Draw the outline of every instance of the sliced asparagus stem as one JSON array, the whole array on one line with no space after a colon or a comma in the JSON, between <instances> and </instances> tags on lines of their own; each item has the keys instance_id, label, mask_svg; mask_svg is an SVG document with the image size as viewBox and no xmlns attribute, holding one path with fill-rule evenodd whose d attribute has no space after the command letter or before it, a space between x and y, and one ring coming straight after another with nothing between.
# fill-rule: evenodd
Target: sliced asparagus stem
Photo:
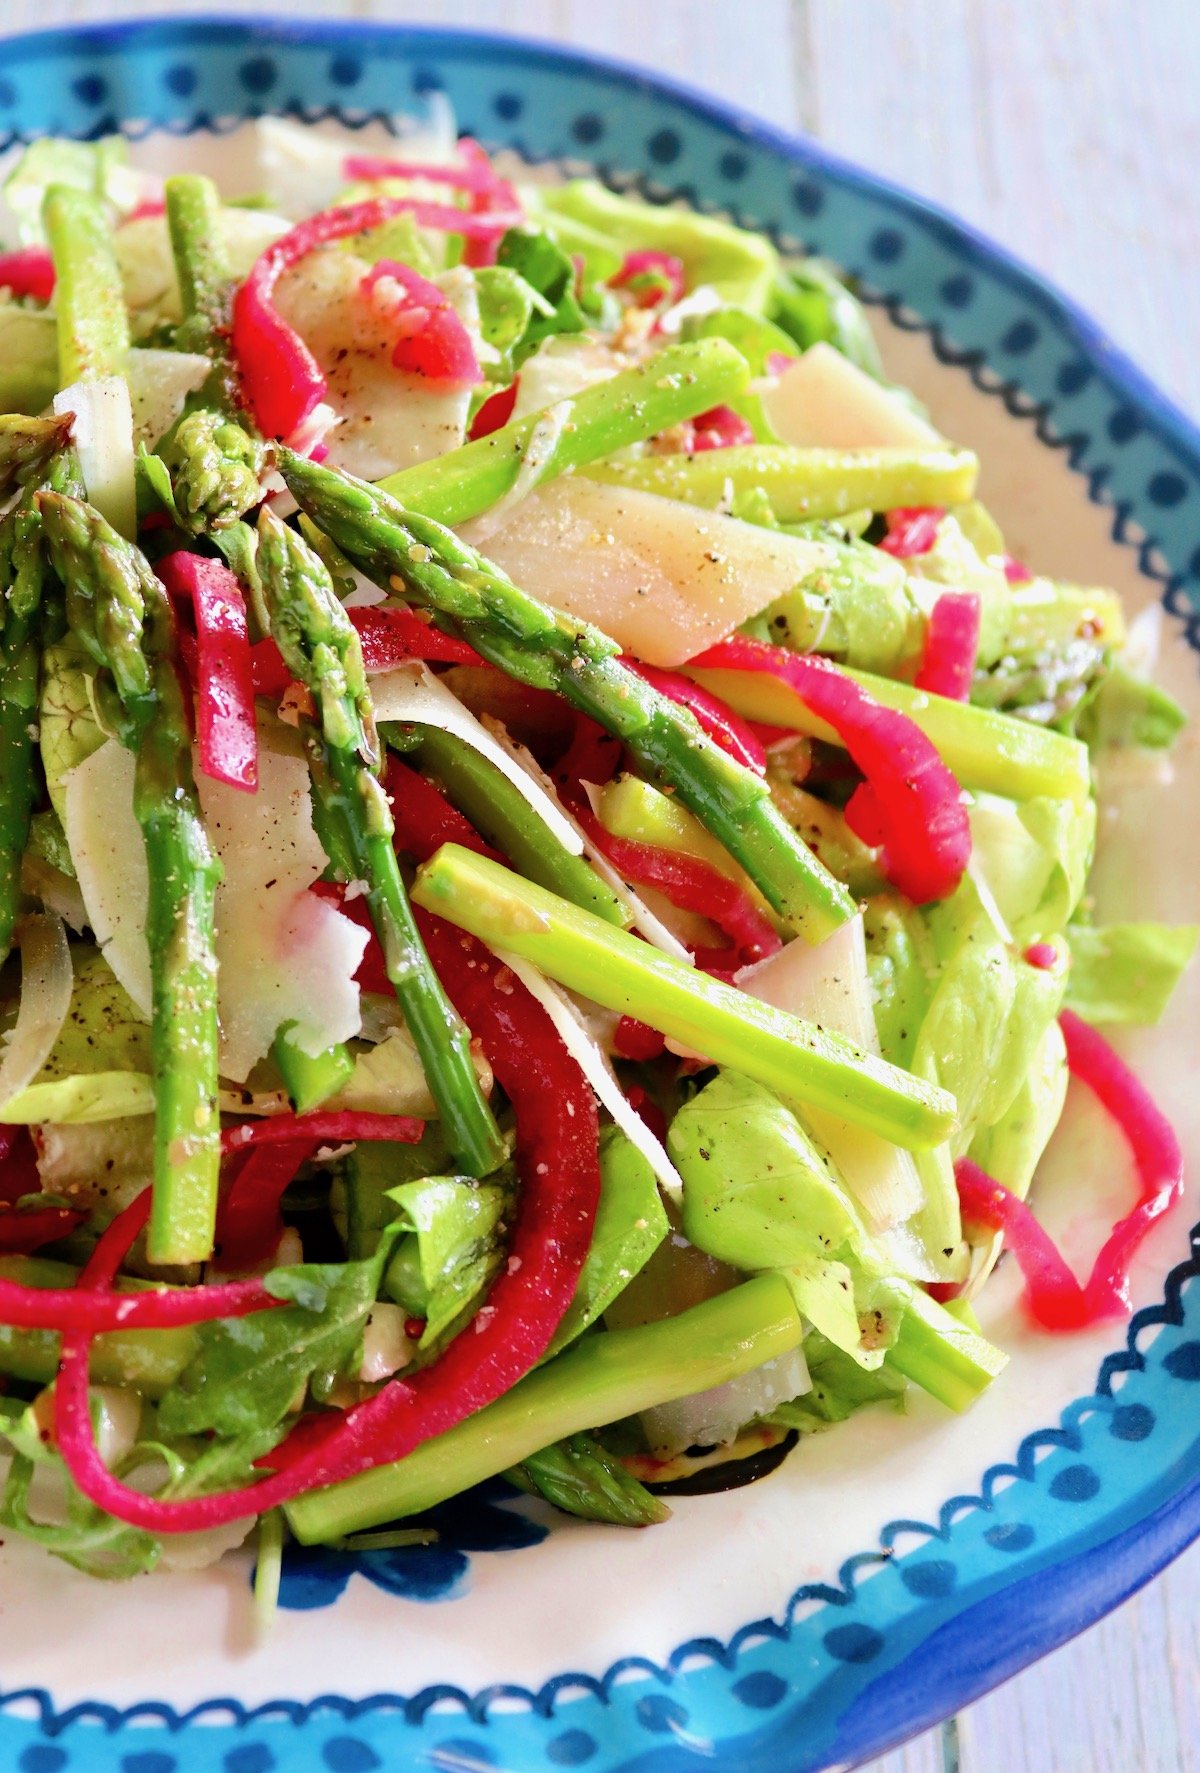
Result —
<instances>
[{"instance_id":1,"label":"sliced asparagus stem","mask_svg":"<svg viewBox=\"0 0 1200 1773\"><path fill-rule=\"evenodd\" d=\"M37 499L52 562L66 590L67 620L102 671L100 680L122 740L136 755L134 810L144 837L149 884L147 926L152 982L152 1054L156 1104L153 1197L147 1244L149 1260L162 1265L204 1261L212 1252L220 1158L217 1064L218 1043L214 897L221 873L202 821L192 769L190 730L176 669L174 627L166 595L141 554L86 503L45 491Z\"/></svg>"},{"instance_id":2,"label":"sliced asparagus stem","mask_svg":"<svg viewBox=\"0 0 1200 1773\"><path fill-rule=\"evenodd\" d=\"M453 803L469 818L484 838L507 855L519 872L569 901L595 913L608 922L625 928L626 915L619 899L584 859L565 850L523 797L489 761L453 735L431 727L419 727L418 759L441 781Z\"/></svg>"},{"instance_id":3,"label":"sliced asparagus stem","mask_svg":"<svg viewBox=\"0 0 1200 1773\"><path fill-rule=\"evenodd\" d=\"M293 675L309 689L319 710L320 736L309 745L320 757L313 779L317 829L333 864L346 880L362 879L387 968L455 1154L471 1175L487 1175L502 1160L506 1148L472 1065L469 1033L448 1000L417 931L392 842L392 817L377 774L378 748L358 637L337 598L326 567L304 541L264 508L259 521L258 569L274 636Z\"/></svg>"},{"instance_id":4,"label":"sliced asparagus stem","mask_svg":"<svg viewBox=\"0 0 1200 1773\"><path fill-rule=\"evenodd\" d=\"M315 1056L304 1052L290 1036L295 1024L290 1022L280 1029L271 1048L271 1054L297 1113L308 1112L339 1092L353 1075L355 1064L353 1055L344 1043L339 1043Z\"/></svg>"},{"instance_id":5,"label":"sliced asparagus stem","mask_svg":"<svg viewBox=\"0 0 1200 1773\"><path fill-rule=\"evenodd\" d=\"M401 1461L299 1498L286 1508L289 1524L301 1543L319 1543L421 1511L527 1459L561 1439L723 1383L797 1347L804 1330L784 1281L764 1274L662 1322L587 1338L519 1383L503 1397L444 1434L426 1442Z\"/></svg>"},{"instance_id":6,"label":"sliced asparagus stem","mask_svg":"<svg viewBox=\"0 0 1200 1773\"><path fill-rule=\"evenodd\" d=\"M865 1052L840 1035L831 1034L703 974L461 846L446 845L416 874L413 901L477 936L494 949L524 958L557 982L617 1012L632 1015L714 1061L752 1076L787 1098L811 1102L913 1150L943 1141L954 1123L954 1101L948 1094Z\"/></svg>"},{"instance_id":7,"label":"sliced asparagus stem","mask_svg":"<svg viewBox=\"0 0 1200 1773\"><path fill-rule=\"evenodd\" d=\"M54 185L47 192L43 208L43 220L54 263L56 276L54 300L57 319L60 387L79 381L124 374L130 343L129 322L109 224L100 199L74 186Z\"/></svg>"},{"instance_id":8,"label":"sliced asparagus stem","mask_svg":"<svg viewBox=\"0 0 1200 1773\"><path fill-rule=\"evenodd\" d=\"M630 461L593 462L585 471L593 478L715 510L731 495L762 490L778 520L786 523L843 516L862 510L882 511L899 507L955 505L973 498L979 462L972 452L947 448L878 448L853 451L756 444L703 452L696 455L650 456Z\"/></svg>"},{"instance_id":9,"label":"sliced asparagus stem","mask_svg":"<svg viewBox=\"0 0 1200 1773\"><path fill-rule=\"evenodd\" d=\"M810 940L819 941L855 913L852 898L807 849L777 809L764 782L721 750L700 728L693 715L662 696L620 662L615 643L594 628L539 603L444 527L401 507L376 488L281 450L280 465L291 491L306 512L360 568L380 584L403 591L414 605L433 611L443 627L466 638L490 662L524 684L556 691L623 740L650 774L665 781L746 870L778 914Z\"/></svg>"},{"instance_id":10,"label":"sliced asparagus stem","mask_svg":"<svg viewBox=\"0 0 1200 1773\"><path fill-rule=\"evenodd\" d=\"M897 1338L886 1358L886 1365L915 1382L950 1409L961 1412L971 1405L1008 1363L1008 1356L916 1286L903 1316Z\"/></svg>"},{"instance_id":11,"label":"sliced asparagus stem","mask_svg":"<svg viewBox=\"0 0 1200 1773\"><path fill-rule=\"evenodd\" d=\"M1017 799L1049 796L1083 802L1090 792L1090 769L1087 750L1081 742L1020 719L914 689L911 685L849 669L846 674L883 705L906 714L926 734L963 787L993 792ZM700 669L688 673L740 713L752 719L788 727L833 743L841 743L834 731L812 715L793 689L766 672Z\"/></svg>"},{"instance_id":12,"label":"sliced asparagus stem","mask_svg":"<svg viewBox=\"0 0 1200 1773\"><path fill-rule=\"evenodd\" d=\"M739 352L725 341L714 339L669 347L642 365L616 375L570 399L568 421L556 435L539 474L539 484L643 440L742 392L750 377L749 366ZM543 413L538 413L507 425L452 452L386 477L379 487L401 503L445 524L456 526L489 509L514 485Z\"/></svg>"},{"instance_id":13,"label":"sliced asparagus stem","mask_svg":"<svg viewBox=\"0 0 1200 1773\"><path fill-rule=\"evenodd\" d=\"M184 319L179 335L181 346L209 354L213 367L199 391L187 400L182 417L158 449L170 468L176 511L183 525L196 535L229 527L261 498L260 478L266 461L265 445L248 429L237 399L237 377L225 342L233 286L219 227L219 197L211 179L183 173L167 180L165 188L169 231L181 291Z\"/></svg>"}]
</instances>

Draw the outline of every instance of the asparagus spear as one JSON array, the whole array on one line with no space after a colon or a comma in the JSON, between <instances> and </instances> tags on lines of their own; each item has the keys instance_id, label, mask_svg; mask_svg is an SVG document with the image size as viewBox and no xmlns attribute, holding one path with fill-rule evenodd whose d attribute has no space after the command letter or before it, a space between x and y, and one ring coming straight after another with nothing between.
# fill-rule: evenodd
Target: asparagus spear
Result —
<instances>
[{"instance_id":1,"label":"asparagus spear","mask_svg":"<svg viewBox=\"0 0 1200 1773\"><path fill-rule=\"evenodd\" d=\"M55 184L48 189L43 208L43 220L55 265L56 278L54 298L58 332L60 386L124 373L130 343L129 324L108 221L100 199L78 188Z\"/></svg>"},{"instance_id":2,"label":"asparagus spear","mask_svg":"<svg viewBox=\"0 0 1200 1773\"><path fill-rule=\"evenodd\" d=\"M855 913L850 895L811 854L779 812L764 782L712 743L689 711L665 699L618 660L616 644L598 630L531 599L489 562L439 524L403 508L378 489L282 450L278 459L288 485L302 507L362 570L382 585L404 590L412 604L432 611L442 627L467 639L486 659L521 682L557 692L618 736L652 776L663 779L741 864L779 915L812 941L819 941Z\"/></svg>"},{"instance_id":3,"label":"asparagus spear","mask_svg":"<svg viewBox=\"0 0 1200 1773\"><path fill-rule=\"evenodd\" d=\"M569 420L550 443L539 476L539 484L643 440L741 393L750 378L749 365L728 341L711 339L668 347L646 363L616 375L570 399ZM454 527L490 508L514 485L542 413L509 424L450 453L393 474L380 482L381 489L399 502Z\"/></svg>"},{"instance_id":4,"label":"asparagus spear","mask_svg":"<svg viewBox=\"0 0 1200 1773\"><path fill-rule=\"evenodd\" d=\"M176 671L174 626L166 594L137 548L120 537L90 505L58 493L42 492L37 500L52 562L65 587L68 623L101 669L98 687L119 737L137 755L133 805L145 842L149 887L147 930L153 990L152 1053L156 1105L153 1198L146 1249L153 1263L178 1264L204 1260L211 1255L220 1160L217 1066L218 1043L214 903L221 870L203 827L192 769L189 723Z\"/></svg>"},{"instance_id":5,"label":"asparagus spear","mask_svg":"<svg viewBox=\"0 0 1200 1773\"><path fill-rule=\"evenodd\" d=\"M418 871L413 889L414 902L473 933L494 949L520 956L563 985L619 1013L631 1014L719 1064L731 1066L789 1098L811 1102L908 1148L921 1149L944 1140L954 1123L954 1102L947 1093L857 1048L853 1043L717 981L463 847L449 843Z\"/></svg>"},{"instance_id":6,"label":"asparagus spear","mask_svg":"<svg viewBox=\"0 0 1200 1773\"><path fill-rule=\"evenodd\" d=\"M611 1524L637 1527L660 1523L670 1517L671 1510L660 1498L653 1495L590 1435L574 1434L531 1455L507 1474L518 1486L541 1496L566 1513Z\"/></svg>"},{"instance_id":7,"label":"asparagus spear","mask_svg":"<svg viewBox=\"0 0 1200 1773\"><path fill-rule=\"evenodd\" d=\"M419 1052L454 1153L472 1175L487 1175L502 1159L506 1149L471 1062L469 1034L447 998L418 934L391 840L393 825L386 797L378 778L379 750L358 637L337 598L326 567L304 541L264 508L259 520L258 569L274 636L289 670L311 691L319 711L320 733L313 732L309 755L318 754L313 780L318 829L333 864L345 879L362 879L391 980Z\"/></svg>"},{"instance_id":8,"label":"asparagus spear","mask_svg":"<svg viewBox=\"0 0 1200 1773\"><path fill-rule=\"evenodd\" d=\"M761 489L780 523L833 518L866 509L877 511L902 507L958 504L973 498L979 462L971 451L948 448L877 448L852 451L757 444L687 455L642 457L638 460L598 462L586 469L590 477L713 509L733 495Z\"/></svg>"},{"instance_id":9,"label":"asparagus spear","mask_svg":"<svg viewBox=\"0 0 1200 1773\"><path fill-rule=\"evenodd\" d=\"M211 179L183 173L167 180L165 188L168 224L185 316L176 336L179 347L208 353L214 366L199 391L187 401L183 415L158 450L171 472L176 511L182 526L195 535L228 527L261 499L260 477L266 460L266 446L246 427L237 399L236 373L226 345L233 286L219 225L219 197Z\"/></svg>"},{"instance_id":10,"label":"asparagus spear","mask_svg":"<svg viewBox=\"0 0 1200 1773\"><path fill-rule=\"evenodd\" d=\"M469 817L483 837L505 853L520 873L609 922L624 927L627 919L619 898L586 861L564 849L519 792L488 760L450 733L424 726L417 728L419 761L441 781L454 804Z\"/></svg>"},{"instance_id":11,"label":"asparagus spear","mask_svg":"<svg viewBox=\"0 0 1200 1773\"><path fill-rule=\"evenodd\" d=\"M785 1283L777 1275L762 1275L661 1322L589 1337L530 1375L502 1397L449 1431L422 1444L402 1460L296 1499L285 1508L290 1527L302 1544L318 1543L420 1511L527 1460L560 1439L723 1383L796 1348L804 1331Z\"/></svg>"},{"instance_id":12,"label":"asparagus spear","mask_svg":"<svg viewBox=\"0 0 1200 1773\"><path fill-rule=\"evenodd\" d=\"M92 1346L90 1370L94 1382L132 1387L147 1397L158 1398L173 1386L197 1350L197 1330L190 1326L163 1329L114 1331L97 1337ZM41 1385L52 1383L57 1369L60 1338L55 1332L0 1326L0 1374ZM0 1278L30 1287L67 1288L77 1284L79 1271L68 1264L42 1257L0 1256ZM118 1284L119 1291L145 1291L152 1283L122 1278Z\"/></svg>"},{"instance_id":13,"label":"asparagus spear","mask_svg":"<svg viewBox=\"0 0 1200 1773\"><path fill-rule=\"evenodd\" d=\"M68 445L71 429L71 414L43 418L29 417L19 414L0 415L0 498L7 498L16 486L26 484L39 477L56 454Z\"/></svg>"}]
</instances>

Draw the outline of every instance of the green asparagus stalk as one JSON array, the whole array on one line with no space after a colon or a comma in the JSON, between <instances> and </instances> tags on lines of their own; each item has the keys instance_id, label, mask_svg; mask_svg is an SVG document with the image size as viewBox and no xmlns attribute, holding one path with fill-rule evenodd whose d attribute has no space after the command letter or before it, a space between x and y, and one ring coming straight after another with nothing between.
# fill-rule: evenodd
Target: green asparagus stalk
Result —
<instances>
[{"instance_id":1,"label":"green asparagus stalk","mask_svg":"<svg viewBox=\"0 0 1200 1773\"><path fill-rule=\"evenodd\" d=\"M561 1439L723 1383L796 1348L804 1330L785 1283L775 1274L753 1278L670 1319L633 1329L606 1332L587 1338L527 1377L500 1399L395 1463L295 1499L285 1510L292 1532L303 1544L319 1543L421 1511L529 1459Z\"/></svg>"},{"instance_id":2,"label":"green asparagus stalk","mask_svg":"<svg viewBox=\"0 0 1200 1773\"><path fill-rule=\"evenodd\" d=\"M304 1051L291 1037L296 1024L291 1021L280 1028L270 1051L297 1114L308 1112L338 1093L349 1081L355 1069L354 1055L344 1043L339 1043L314 1056Z\"/></svg>"},{"instance_id":3,"label":"green asparagus stalk","mask_svg":"<svg viewBox=\"0 0 1200 1773\"><path fill-rule=\"evenodd\" d=\"M907 715L929 738L963 787L988 791L1016 799L1048 796L1082 802L1090 794L1090 771L1087 748L1077 740L1017 718L915 689L909 684L846 668L846 674L878 701ZM834 744L841 742L834 730L812 715L795 692L768 673L701 669L687 673L749 719L786 726Z\"/></svg>"},{"instance_id":4,"label":"green asparagus stalk","mask_svg":"<svg viewBox=\"0 0 1200 1773\"><path fill-rule=\"evenodd\" d=\"M628 921L619 897L583 858L564 849L520 793L488 760L450 733L424 725L417 729L420 741L417 752L420 762L439 779L454 804L468 817L486 840L505 853L519 872L571 902L622 928Z\"/></svg>"},{"instance_id":5,"label":"green asparagus stalk","mask_svg":"<svg viewBox=\"0 0 1200 1773\"><path fill-rule=\"evenodd\" d=\"M279 462L288 485L302 507L357 565L380 584L404 592L413 604L432 611L441 626L464 637L491 663L532 687L556 691L623 740L651 776L662 778L743 866L775 911L809 940L818 942L855 913L851 895L819 863L780 814L762 780L727 755L704 734L692 714L663 697L619 661L616 644L598 630L536 601L442 525L406 510L376 488L282 450Z\"/></svg>"},{"instance_id":6,"label":"green asparagus stalk","mask_svg":"<svg viewBox=\"0 0 1200 1773\"><path fill-rule=\"evenodd\" d=\"M393 821L378 775L379 750L358 637L337 598L327 569L305 542L264 508L259 520L258 569L274 636L288 667L313 695L320 721L320 767L313 775L314 799L321 803L316 825L335 868L347 879L363 879L389 976L419 1052L454 1153L471 1175L487 1175L504 1158L505 1146L472 1065L469 1033L446 997L417 930L392 843Z\"/></svg>"},{"instance_id":7,"label":"green asparagus stalk","mask_svg":"<svg viewBox=\"0 0 1200 1773\"><path fill-rule=\"evenodd\" d=\"M124 373L130 344L129 324L111 231L101 200L82 189L55 184L48 189L43 205L43 221L54 262L56 277L54 298L58 332L60 386Z\"/></svg>"},{"instance_id":8,"label":"green asparagus stalk","mask_svg":"<svg viewBox=\"0 0 1200 1773\"><path fill-rule=\"evenodd\" d=\"M1008 1364L1008 1357L967 1323L963 1323L918 1287L914 1286L895 1341L884 1360L889 1369L904 1375L954 1411L961 1411L970 1406Z\"/></svg>"},{"instance_id":9,"label":"green asparagus stalk","mask_svg":"<svg viewBox=\"0 0 1200 1773\"><path fill-rule=\"evenodd\" d=\"M71 414L40 418L16 414L0 414L0 498L7 498L16 486L27 484L39 478L54 456L70 442Z\"/></svg>"},{"instance_id":10,"label":"green asparagus stalk","mask_svg":"<svg viewBox=\"0 0 1200 1773\"><path fill-rule=\"evenodd\" d=\"M558 1508L577 1517L614 1525L640 1527L663 1522L672 1513L662 1499L652 1494L590 1435L576 1434L536 1452L507 1474L518 1486L540 1496Z\"/></svg>"},{"instance_id":11,"label":"green asparagus stalk","mask_svg":"<svg viewBox=\"0 0 1200 1773\"><path fill-rule=\"evenodd\" d=\"M92 1347L90 1370L94 1382L128 1386L153 1399L161 1396L173 1386L195 1353L198 1338L192 1326L149 1331L119 1330L96 1337ZM23 1329L0 1325L0 1373L29 1383L50 1384L58 1366L59 1338L54 1332ZM0 1259L0 1278L37 1288L70 1288L78 1282L78 1270L68 1264L39 1257L6 1256ZM120 1291L149 1291L151 1283L123 1279L117 1283Z\"/></svg>"},{"instance_id":12,"label":"green asparagus stalk","mask_svg":"<svg viewBox=\"0 0 1200 1773\"><path fill-rule=\"evenodd\" d=\"M913 506L951 506L973 498L978 471L978 458L969 451L950 448L878 448L853 451L757 444L687 455L649 456L630 461L595 462L585 469L589 477L711 509L722 506L731 496L761 489L780 523L836 518L866 509L877 511Z\"/></svg>"},{"instance_id":13,"label":"green asparagus stalk","mask_svg":"<svg viewBox=\"0 0 1200 1773\"><path fill-rule=\"evenodd\" d=\"M745 359L728 341L713 339L669 347L640 366L617 374L569 400L569 420L548 443L538 477L540 484L634 444L737 395L745 388L751 373ZM379 483L382 490L402 504L444 524L456 526L492 507L514 485L543 414L539 413L509 424L450 453L393 474Z\"/></svg>"},{"instance_id":14,"label":"green asparagus stalk","mask_svg":"<svg viewBox=\"0 0 1200 1773\"><path fill-rule=\"evenodd\" d=\"M762 1082L785 1098L810 1102L913 1150L944 1141L954 1123L954 1101L947 1093L859 1049L853 1043L713 979L484 858L453 844L444 846L416 873L413 901L474 934L490 946L526 960L559 983L619 1013L631 1014L681 1043Z\"/></svg>"},{"instance_id":15,"label":"green asparagus stalk","mask_svg":"<svg viewBox=\"0 0 1200 1773\"><path fill-rule=\"evenodd\" d=\"M168 224L185 317L175 339L180 347L209 354L213 368L200 389L186 403L183 415L158 450L171 472L175 509L183 527L194 535L227 528L261 499L260 479L266 460L266 447L247 427L237 399L236 373L226 345L233 284L219 227L219 198L213 181L199 175L181 174L168 179L165 188Z\"/></svg>"},{"instance_id":16,"label":"green asparagus stalk","mask_svg":"<svg viewBox=\"0 0 1200 1773\"><path fill-rule=\"evenodd\" d=\"M68 623L102 670L97 684L120 738L136 755L134 810L144 838L149 885L147 927L152 983L152 1058L156 1105L153 1196L146 1250L151 1262L172 1265L205 1260L212 1252L220 1157L217 1060L218 1051L215 895L221 872L203 825L192 771L189 723L176 670L174 626L166 595L142 555L85 502L46 491L37 500L52 562L65 587Z\"/></svg>"}]
</instances>

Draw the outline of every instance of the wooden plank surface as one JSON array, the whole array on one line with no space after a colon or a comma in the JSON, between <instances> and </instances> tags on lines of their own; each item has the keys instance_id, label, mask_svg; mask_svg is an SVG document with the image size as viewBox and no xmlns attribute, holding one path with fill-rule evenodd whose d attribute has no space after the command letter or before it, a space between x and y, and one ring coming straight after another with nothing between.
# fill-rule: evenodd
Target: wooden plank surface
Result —
<instances>
[{"instance_id":1,"label":"wooden plank surface","mask_svg":"<svg viewBox=\"0 0 1200 1773\"><path fill-rule=\"evenodd\" d=\"M1200 413L1197 289L1200 281L1200 2L1194 0L748 0L253 0L241 9L299 17L338 14L507 29L622 55L728 97L778 124L802 126L833 148L950 207L1003 242L1083 303L1187 411ZM871 1773L938 1773L959 1764L963 1773L1200 1773L1200 1551L1199 1547L1112 1618L972 1708L947 1732L935 1732L874 1764ZM149 13L239 10L226 0L0 0L0 25L10 30Z\"/></svg>"}]
</instances>

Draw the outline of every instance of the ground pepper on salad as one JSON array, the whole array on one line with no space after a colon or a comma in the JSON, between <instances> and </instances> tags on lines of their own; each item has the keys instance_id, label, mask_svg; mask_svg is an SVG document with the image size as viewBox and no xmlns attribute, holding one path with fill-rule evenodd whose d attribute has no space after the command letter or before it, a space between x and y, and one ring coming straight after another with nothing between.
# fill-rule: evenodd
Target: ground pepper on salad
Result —
<instances>
[{"instance_id":1,"label":"ground pepper on salad","mask_svg":"<svg viewBox=\"0 0 1200 1773\"><path fill-rule=\"evenodd\" d=\"M0 225L0 1433L6 1445L0 1523L97 1577L168 1568L181 1535L219 1556L259 1528L268 1587L282 1532L310 1545L394 1527L497 1475L581 1518L629 1527L662 1521L671 1479L694 1491L772 1470L796 1440L922 1391L961 1412L1004 1370L974 1305L1004 1251L1020 1266L1031 1319L1063 1332L1126 1313L1131 1259L1183 1186L1174 1132L1099 1029L1158 1019L1197 942L1195 928L1096 923L1087 888L1096 829L1095 764L1110 750L1166 752L1184 719L1144 670L1114 592L1050 579L1012 556L976 489L981 464L886 377L863 305L834 269L717 218L616 194L589 180L527 184L470 140L409 126L386 154L270 119L256 125L261 188L222 192L198 171L161 178L131 166L122 141L41 140L9 157ZM1131 1157L1139 1191L1084 1278L1071 1271L1029 1197L1072 1075L1095 1096Z\"/></svg>"}]
</instances>

